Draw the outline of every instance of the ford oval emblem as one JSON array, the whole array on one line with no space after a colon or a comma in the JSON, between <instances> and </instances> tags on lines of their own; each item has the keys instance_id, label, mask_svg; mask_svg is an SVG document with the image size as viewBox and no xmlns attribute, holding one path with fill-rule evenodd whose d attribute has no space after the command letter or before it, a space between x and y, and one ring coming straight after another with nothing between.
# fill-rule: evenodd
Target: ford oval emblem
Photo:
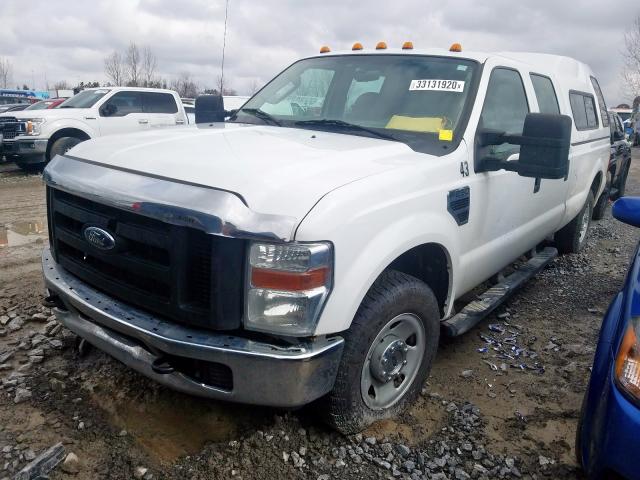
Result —
<instances>
[{"instance_id":1,"label":"ford oval emblem","mask_svg":"<svg viewBox=\"0 0 640 480\"><path fill-rule=\"evenodd\" d=\"M103 250L110 250L116 247L116 243L115 238L107 231L101 228L93 226L89 226L84 229L83 234L86 241L92 246L98 249Z\"/></svg>"}]
</instances>

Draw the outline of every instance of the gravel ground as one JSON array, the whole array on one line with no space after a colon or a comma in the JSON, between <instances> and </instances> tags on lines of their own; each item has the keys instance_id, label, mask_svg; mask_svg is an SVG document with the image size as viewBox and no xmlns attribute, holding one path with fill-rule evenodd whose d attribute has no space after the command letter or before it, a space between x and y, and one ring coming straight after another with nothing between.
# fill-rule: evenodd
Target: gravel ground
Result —
<instances>
[{"instance_id":1,"label":"gravel ground","mask_svg":"<svg viewBox=\"0 0 640 480\"><path fill-rule=\"evenodd\" d=\"M81 357L73 347L75 337L56 323L49 310L40 305L43 291L38 256L47 236L42 178L17 172L11 164L0 164L0 479L10 478L47 448L62 442L67 458L49 475L53 479L139 478L194 479L226 478L251 479L308 478L312 479L399 478L414 479L581 478L574 459L573 444L580 403L587 382L601 319L611 298L619 288L638 236L635 230L607 217L594 224L584 253L559 258L521 290L502 309L466 335L442 343L431 375L417 404L402 417L375 424L360 435L345 437L329 430L316 419L312 408L291 412L206 401L167 390L134 373L96 349ZM634 164L629 177L628 194L639 194L640 168ZM640 150L633 151L637 163Z\"/></svg>"}]
</instances>

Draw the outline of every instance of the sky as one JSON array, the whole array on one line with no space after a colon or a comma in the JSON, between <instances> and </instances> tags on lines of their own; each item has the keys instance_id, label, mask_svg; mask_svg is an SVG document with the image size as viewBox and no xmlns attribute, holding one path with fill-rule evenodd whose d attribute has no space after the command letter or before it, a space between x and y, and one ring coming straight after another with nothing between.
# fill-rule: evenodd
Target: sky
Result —
<instances>
[{"instance_id":1,"label":"sky","mask_svg":"<svg viewBox=\"0 0 640 480\"><path fill-rule=\"evenodd\" d=\"M353 42L359 41L370 48L382 39L392 46L400 46L406 40L412 40L415 46L447 48L453 42L461 42L463 49L483 51L531 51L567 55L589 64L598 78L610 107L628 101L620 75L624 33L640 13L640 2L611 3L600 0L458 0L454 1L413 0L383 1L322 0L314 2L298 0L229 0L225 61L225 85L233 88L240 94L248 94L253 87L261 85L298 58L315 54L325 44L336 50L349 49ZM13 66L12 83L42 89L60 80L73 84L91 81L106 82L103 58L115 50L124 51L130 42L151 47L158 60L157 74L170 81L186 71L202 88L213 87L220 73L225 13L225 0L28 0L0 0L0 56L10 60Z\"/></svg>"}]
</instances>

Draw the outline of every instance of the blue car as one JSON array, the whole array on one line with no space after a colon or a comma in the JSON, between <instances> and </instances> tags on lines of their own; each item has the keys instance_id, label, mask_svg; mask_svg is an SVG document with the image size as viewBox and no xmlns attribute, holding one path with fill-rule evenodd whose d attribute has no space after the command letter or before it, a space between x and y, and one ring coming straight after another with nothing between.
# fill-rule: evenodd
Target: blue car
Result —
<instances>
[{"instance_id":1,"label":"blue car","mask_svg":"<svg viewBox=\"0 0 640 480\"><path fill-rule=\"evenodd\" d=\"M640 480L640 244L636 249L622 289L613 300L603 321L595 356L591 378L584 400L576 437L577 460L582 466L588 478L622 478L630 480ZM640 197L622 197L614 203L612 213L616 219L640 228Z\"/></svg>"}]
</instances>

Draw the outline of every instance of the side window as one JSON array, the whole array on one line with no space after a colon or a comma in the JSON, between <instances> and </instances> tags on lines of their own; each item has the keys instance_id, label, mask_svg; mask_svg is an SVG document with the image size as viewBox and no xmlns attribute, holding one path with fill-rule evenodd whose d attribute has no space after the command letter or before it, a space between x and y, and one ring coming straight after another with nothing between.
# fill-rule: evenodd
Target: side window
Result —
<instances>
[{"instance_id":1,"label":"side window","mask_svg":"<svg viewBox=\"0 0 640 480\"><path fill-rule=\"evenodd\" d=\"M598 122L596 114L595 102L593 96L589 94L577 92L570 92L570 102L575 125L577 130L586 130L598 128Z\"/></svg>"},{"instance_id":2,"label":"side window","mask_svg":"<svg viewBox=\"0 0 640 480\"><path fill-rule=\"evenodd\" d=\"M480 128L497 130L512 134L522 134L525 118L529 112L529 108L523 83L520 74L515 70L504 68L495 68L491 74L484 104L480 119ZM519 146L505 144L491 147L491 154L506 159L509 155L519 152Z\"/></svg>"},{"instance_id":3,"label":"side window","mask_svg":"<svg viewBox=\"0 0 640 480\"><path fill-rule=\"evenodd\" d=\"M531 74L530 76L534 89L538 103L540 113L559 114L560 112L559 106L555 90L551 79L545 76L535 74Z\"/></svg>"},{"instance_id":4,"label":"side window","mask_svg":"<svg viewBox=\"0 0 640 480\"><path fill-rule=\"evenodd\" d=\"M605 127L609 125L609 120L608 116L607 107L602 93L597 80L595 77L591 77L591 82L593 86L597 98L600 111L600 115L602 120L602 123Z\"/></svg>"},{"instance_id":5,"label":"side window","mask_svg":"<svg viewBox=\"0 0 640 480\"><path fill-rule=\"evenodd\" d=\"M147 113L165 113L169 114L179 112L173 95L168 93L148 92L143 92L142 94L143 107L143 111Z\"/></svg>"},{"instance_id":6,"label":"side window","mask_svg":"<svg viewBox=\"0 0 640 480\"><path fill-rule=\"evenodd\" d=\"M125 116L131 113L138 113L142 112L142 104L139 92L132 92L122 91L115 94L105 102L100 109L101 116L116 117L120 117Z\"/></svg>"}]
</instances>

